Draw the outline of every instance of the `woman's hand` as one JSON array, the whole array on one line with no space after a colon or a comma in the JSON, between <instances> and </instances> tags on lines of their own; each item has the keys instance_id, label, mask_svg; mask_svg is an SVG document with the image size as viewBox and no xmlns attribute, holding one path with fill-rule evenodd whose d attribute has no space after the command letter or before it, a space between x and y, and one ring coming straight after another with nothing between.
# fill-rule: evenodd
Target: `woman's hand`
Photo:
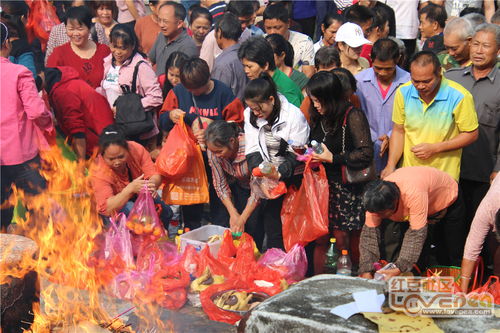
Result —
<instances>
[{"instance_id":1,"label":"woman's hand","mask_svg":"<svg viewBox=\"0 0 500 333\"><path fill-rule=\"evenodd\" d=\"M235 212L231 214L230 215L230 228L232 232L243 232L244 230L244 226L245 222L242 218L240 214L236 212Z\"/></svg>"},{"instance_id":2,"label":"woman's hand","mask_svg":"<svg viewBox=\"0 0 500 333\"><path fill-rule=\"evenodd\" d=\"M146 180L144 180L144 174L141 175L128 184L125 188L129 193L131 195L139 193L144 186L148 181ZM149 187L149 182L148 184L148 189Z\"/></svg>"},{"instance_id":3,"label":"woman's hand","mask_svg":"<svg viewBox=\"0 0 500 333\"><path fill-rule=\"evenodd\" d=\"M333 163L333 155L329 150L324 143L321 143L321 144L323 148L323 152L321 154L317 154L313 152L312 157L312 162L332 163Z\"/></svg>"},{"instance_id":4,"label":"woman's hand","mask_svg":"<svg viewBox=\"0 0 500 333\"><path fill-rule=\"evenodd\" d=\"M185 112L179 109L174 109L169 112L169 118L176 124L178 123L181 117L181 116L185 114Z\"/></svg>"}]
</instances>

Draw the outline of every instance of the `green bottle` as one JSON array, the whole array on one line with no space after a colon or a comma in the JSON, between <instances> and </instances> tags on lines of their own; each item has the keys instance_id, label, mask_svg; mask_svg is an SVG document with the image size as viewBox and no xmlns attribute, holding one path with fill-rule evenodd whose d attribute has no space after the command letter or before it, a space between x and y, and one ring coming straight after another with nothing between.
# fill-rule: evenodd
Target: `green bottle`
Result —
<instances>
[{"instance_id":1,"label":"green bottle","mask_svg":"<svg viewBox=\"0 0 500 333\"><path fill-rule=\"evenodd\" d=\"M336 248L336 239L334 238L330 238L330 245L328 250L326 254L326 259L324 265L324 273L327 274L336 274L337 270L337 263L339 256L340 256L338 251Z\"/></svg>"}]
</instances>

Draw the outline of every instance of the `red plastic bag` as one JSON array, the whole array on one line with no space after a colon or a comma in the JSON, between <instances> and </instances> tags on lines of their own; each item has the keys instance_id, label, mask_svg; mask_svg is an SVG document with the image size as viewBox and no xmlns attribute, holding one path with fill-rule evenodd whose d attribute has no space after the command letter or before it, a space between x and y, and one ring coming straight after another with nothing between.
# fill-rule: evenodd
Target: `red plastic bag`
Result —
<instances>
[{"instance_id":1,"label":"red plastic bag","mask_svg":"<svg viewBox=\"0 0 500 333\"><path fill-rule=\"evenodd\" d=\"M298 244L304 246L310 242L328 233L328 210L329 188L325 170L321 164L318 171L313 171L308 160L305 167L303 180L299 191L292 186L289 190L283 202L281 213L283 237L285 249L289 251L293 245Z\"/></svg>"},{"instance_id":2,"label":"red plastic bag","mask_svg":"<svg viewBox=\"0 0 500 333\"><path fill-rule=\"evenodd\" d=\"M150 295L154 295L156 301L159 305L168 309L175 310L179 309L187 302L187 290L186 290L190 283L190 276L184 269L182 264L180 262L174 265L165 266L155 273L151 280L151 286L148 292Z\"/></svg>"},{"instance_id":3,"label":"red plastic bag","mask_svg":"<svg viewBox=\"0 0 500 333\"><path fill-rule=\"evenodd\" d=\"M474 290L466 296L482 301L485 301L485 293L489 293L493 296L493 300L495 304L500 305L500 282L498 276L490 276L486 283L482 286Z\"/></svg>"},{"instance_id":4,"label":"red plastic bag","mask_svg":"<svg viewBox=\"0 0 500 333\"><path fill-rule=\"evenodd\" d=\"M250 187L252 192L258 197L262 199L275 199L288 192L285 183L281 181L275 180L264 176L262 177L256 177L252 175L250 182Z\"/></svg>"},{"instance_id":5,"label":"red plastic bag","mask_svg":"<svg viewBox=\"0 0 500 333\"><path fill-rule=\"evenodd\" d=\"M216 285L212 285L200 293L200 300L204 311L211 320L223 322L233 325L243 317L237 313L225 310L220 308L216 305L212 299L212 296L218 292L236 289L246 291L250 291L249 286L243 282L239 281L228 281L223 284Z\"/></svg>"},{"instance_id":6,"label":"red plastic bag","mask_svg":"<svg viewBox=\"0 0 500 333\"><path fill-rule=\"evenodd\" d=\"M40 40L42 51L45 52L46 46L49 36L49 34L52 28L60 23L56 13L55 7L47 0L32 0L26 2L30 8L30 12L26 26L26 30L29 43L32 43L36 37Z\"/></svg>"},{"instance_id":7,"label":"red plastic bag","mask_svg":"<svg viewBox=\"0 0 500 333\"><path fill-rule=\"evenodd\" d=\"M304 247L297 244L295 244L290 251L286 253L280 249L272 248L265 252L259 260L258 264L279 272L286 279L288 283L293 283L304 279L307 269L307 259Z\"/></svg>"},{"instance_id":8,"label":"red plastic bag","mask_svg":"<svg viewBox=\"0 0 500 333\"><path fill-rule=\"evenodd\" d=\"M138 254L137 259L137 269L141 271L147 270L150 268L149 265L153 264L153 271L156 272L160 270L164 266L170 265L174 265L180 262L181 258L180 254L178 253L176 245L170 242L166 241L162 241L160 242L153 242L148 244L144 246Z\"/></svg>"},{"instance_id":9,"label":"red plastic bag","mask_svg":"<svg viewBox=\"0 0 500 333\"><path fill-rule=\"evenodd\" d=\"M190 167L190 160L195 157L196 152L192 145L196 142L192 134L188 129L184 121L183 115L178 122L169 133L167 138L162 147L161 151L156 160L156 165L158 170L162 175L171 179L177 178L186 174Z\"/></svg>"}]
</instances>

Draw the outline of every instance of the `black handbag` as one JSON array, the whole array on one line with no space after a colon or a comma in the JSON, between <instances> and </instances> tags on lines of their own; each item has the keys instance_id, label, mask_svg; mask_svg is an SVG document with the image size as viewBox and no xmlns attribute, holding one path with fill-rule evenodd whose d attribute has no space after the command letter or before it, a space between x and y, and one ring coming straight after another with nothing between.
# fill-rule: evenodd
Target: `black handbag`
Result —
<instances>
[{"instance_id":1,"label":"black handbag","mask_svg":"<svg viewBox=\"0 0 500 333\"><path fill-rule=\"evenodd\" d=\"M346 165L342 165L341 169L342 173L342 180L344 184L353 183L362 183L370 181L376 178L375 165L374 158L371 162L367 168L361 169L351 169ZM345 154L345 137L347 118L349 113L352 108L352 105L346 112L343 123L342 128L342 153Z\"/></svg>"},{"instance_id":2,"label":"black handbag","mask_svg":"<svg viewBox=\"0 0 500 333\"><path fill-rule=\"evenodd\" d=\"M136 84L139 67L141 63L145 63L145 61L139 61L135 66L133 74L132 86L125 85L121 85L121 88L124 94L117 98L114 104L116 108L116 115L115 119L116 125L118 125L128 139L134 139L141 134L149 132L154 128L153 113L151 112L146 112L141 102L142 96L136 92Z\"/></svg>"}]
</instances>

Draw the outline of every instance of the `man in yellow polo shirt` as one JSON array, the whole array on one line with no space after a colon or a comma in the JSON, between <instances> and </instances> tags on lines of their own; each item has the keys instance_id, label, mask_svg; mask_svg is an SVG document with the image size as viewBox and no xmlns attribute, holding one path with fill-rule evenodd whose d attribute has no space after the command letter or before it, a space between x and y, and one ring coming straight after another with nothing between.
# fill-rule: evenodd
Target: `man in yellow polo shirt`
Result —
<instances>
[{"instance_id":1,"label":"man in yellow polo shirt","mask_svg":"<svg viewBox=\"0 0 500 333\"><path fill-rule=\"evenodd\" d=\"M389 153L387 167L380 173L383 179L394 171L402 156L402 166L428 166L436 168L447 173L457 181L459 177L462 148L474 142L478 136L478 122L472 95L467 90L457 83L442 77L440 64L436 55L428 51L423 51L414 55L410 63L411 81L398 88L395 96L393 114L392 118L394 123L393 131L389 143Z\"/></svg>"}]
</instances>

